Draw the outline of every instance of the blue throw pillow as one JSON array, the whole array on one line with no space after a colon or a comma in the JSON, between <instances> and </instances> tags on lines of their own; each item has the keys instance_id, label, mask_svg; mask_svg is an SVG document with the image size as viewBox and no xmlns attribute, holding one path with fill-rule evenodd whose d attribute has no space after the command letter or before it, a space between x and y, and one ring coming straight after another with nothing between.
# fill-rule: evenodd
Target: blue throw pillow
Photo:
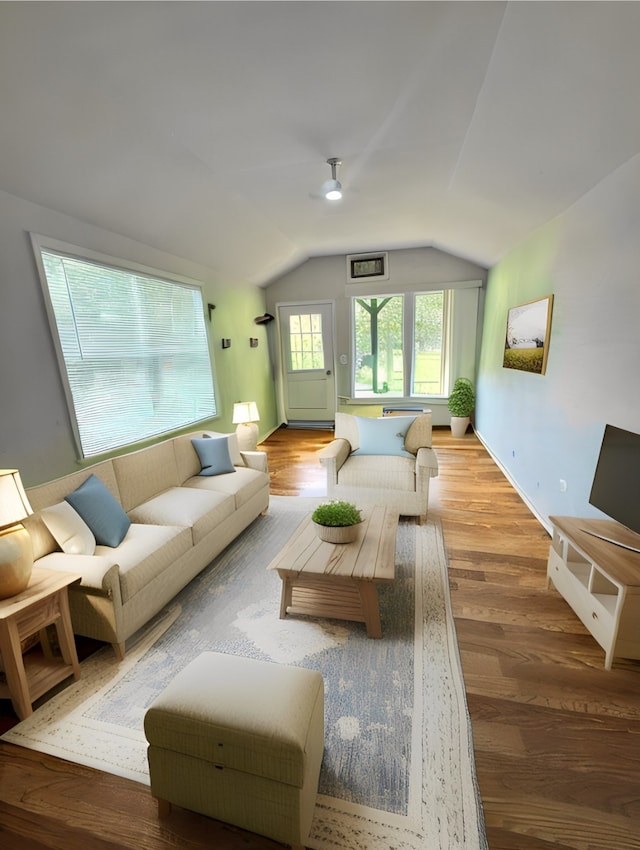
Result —
<instances>
[{"instance_id":1,"label":"blue throw pillow","mask_svg":"<svg viewBox=\"0 0 640 850\"><path fill-rule=\"evenodd\" d=\"M66 496L65 500L74 508L91 530L98 544L116 548L122 541L132 523L121 506L105 485L92 473L87 480L74 491Z\"/></svg>"},{"instance_id":2,"label":"blue throw pillow","mask_svg":"<svg viewBox=\"0 0 640 850\"><path fill-rule=\"evenodd\" d=\"M404 449L404 440L407 431L414 420L415 416L404 417L398 416L389 416L380 418L355 417L358 427L360 442L359 449L353 452L354 455L394 455L415 457Z\"/></svg>"},{"instance_id":3,"label":"blue throw pillow","mask_svg":"<svg viewBox=\"0 0 640 850\"><path fill-rule=\"evenodd\" d=\"M227 436L218 438L192 438L191 441L199 457L202 469L199 476L213 476L221 474L235 472L235 468L232 462L230 455Z\"/></svg>"}]
</instances>

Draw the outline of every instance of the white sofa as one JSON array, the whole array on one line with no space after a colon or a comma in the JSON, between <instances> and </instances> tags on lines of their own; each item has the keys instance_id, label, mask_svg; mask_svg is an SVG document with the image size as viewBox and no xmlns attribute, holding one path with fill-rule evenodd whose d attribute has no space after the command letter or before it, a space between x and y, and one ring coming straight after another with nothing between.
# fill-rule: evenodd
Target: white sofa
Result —
<instances>
[{"instance_id":1,"label":"white sofa","mask_svg":"<svg viewBox=\"0 0 640 850\"><path fill-rule=\"evenodd\" d=\"M409 416L393 416L378 418L359 417L339 412L335 416L335 439L319 452L319 461L326 468L327 495L332 499L338 499L357 503L384 504L397 509L401 515L418 517L418 522L425 520L427 515L430 478L438 475L437 457L431 445L432 430L431 413Z\"/></svg>"},{"instance_id":2,"label":"white sofa","mask_svg":"<svg viewBox=\"0 0 640 850\"><path fill-rule=\"evenodd\" d=\"M74 633L113 644L117 658L124 658L125 640L143 626L242 531L269 507L269 484L265 452L239 452L236 436L201 431L177 437L94 465L26 490L35 514L24 521L32 539L35 566L82 574L82 581L69 587L69 599ZM94 554L76 554L84 550L84 542L76 545L77 536L62 539L67 532L53 524L69 509L65 498L94 474L117 502L116 506L105 492L116 513L126 512L126 521L131 523L121 543L115 546L96 544ZM216 474L205 471L191 438L212 440L225 438L233 471Z\"/></svg>"}]
</instances>

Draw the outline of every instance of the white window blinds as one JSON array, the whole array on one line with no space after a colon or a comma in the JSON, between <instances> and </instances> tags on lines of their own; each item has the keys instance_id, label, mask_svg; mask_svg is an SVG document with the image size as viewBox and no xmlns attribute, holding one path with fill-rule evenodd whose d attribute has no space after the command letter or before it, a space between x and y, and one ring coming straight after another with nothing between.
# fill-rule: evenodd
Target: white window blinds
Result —
<instances>
[{"instance_id":1,"label":"white window blinds","mask_svg":"<svg viewBox=\"0 0 640 850\"><path fill-rule=\"evenodd\" d=\"M62 368L66 371L67 391L82 455L87 457L181 428L216 415L215 393L204 318L202 295L199 287L40 248L50 312Z\"/></svg>"}]
</instances>

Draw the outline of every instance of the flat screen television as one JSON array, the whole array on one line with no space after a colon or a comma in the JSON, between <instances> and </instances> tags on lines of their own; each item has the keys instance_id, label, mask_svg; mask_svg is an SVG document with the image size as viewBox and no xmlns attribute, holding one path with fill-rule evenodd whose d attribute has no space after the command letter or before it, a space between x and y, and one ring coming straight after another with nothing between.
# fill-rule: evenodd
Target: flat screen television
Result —
<instances>
[{"instance_id":1,"label":"flat screen television","mask_svg":"<svg viewBox=\"0 0 640 850\"><path fill-rule=\"evenodd\" d=\"M640 435L606 424L589 499L590 504L599 509L609 517L639 535L638 546L640 548ZM640 549L613 539L604 537L612 542L636 551Z\"/></svg>"}]
</instances>

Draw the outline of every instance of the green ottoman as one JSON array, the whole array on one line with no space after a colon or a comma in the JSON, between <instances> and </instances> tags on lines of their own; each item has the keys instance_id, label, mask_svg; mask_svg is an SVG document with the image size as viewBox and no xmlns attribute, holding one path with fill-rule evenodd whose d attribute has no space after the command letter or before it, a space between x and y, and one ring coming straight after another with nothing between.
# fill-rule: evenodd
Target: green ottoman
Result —
<instances>
[{"instance_id":1,"label":"green ottoman","mask_svg":"<svg viewBox=\"0 0 640 850\"><path fill-rule=\"evenodd\" d=\"M296 850L303 848L311 828L324 745L324 684L320 673L306 669L207 651L182 670L147 710L144 720L152 793L158 801L159 816L167 816L172 803L290 845Z\"/></svg>"}]
</instances>

